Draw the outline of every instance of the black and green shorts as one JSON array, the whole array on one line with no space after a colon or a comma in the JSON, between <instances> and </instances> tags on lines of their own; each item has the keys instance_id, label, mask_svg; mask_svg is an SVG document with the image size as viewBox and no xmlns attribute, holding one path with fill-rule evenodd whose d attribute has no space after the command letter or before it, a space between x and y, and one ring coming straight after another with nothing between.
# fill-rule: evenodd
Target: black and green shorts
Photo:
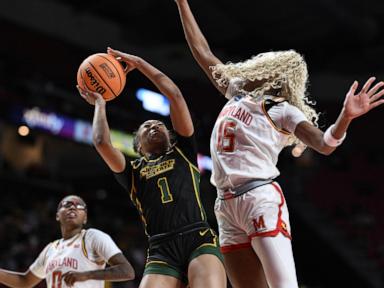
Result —
<instances>
[{"instance_id":1,"label":"black and green shorts","mask_svg":"<svg viewBox=\"0 0 384 288\"><path fill-rule=\"evenodd\" d=\"M159 274L172 276L180 280L186 285L188 282L187 275L189 263L195 258L203 254L213 254L223 261L223 257L220 251L217 235L207 224L193 228L193 224L176 231L162 235L158 235L150 237L147 261L144 272L144 275L149 274Z\"/></svg>"}]
</instances>

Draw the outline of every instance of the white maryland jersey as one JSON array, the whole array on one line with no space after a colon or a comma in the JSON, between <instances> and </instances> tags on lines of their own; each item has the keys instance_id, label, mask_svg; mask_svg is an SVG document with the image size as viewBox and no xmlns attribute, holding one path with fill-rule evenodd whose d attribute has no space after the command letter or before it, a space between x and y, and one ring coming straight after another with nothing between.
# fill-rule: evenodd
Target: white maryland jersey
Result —
<instances>
[{"instance_id":1,"label":"white maryland jersey","mask_svg":"<svg viewBox=\"0 0 384 288\"><path fill-rule=\"evenodd\" d=\"M122 252L108 234L96 229L82 230L82 232L69 239L63 239L57 240L47 245L29 269L34 275L42 279L46 278L47 288L69 288L61 278L63 274L69 271L75 271L80 272L93 270L104 269L108 260L113 256ZM78 288L104 288L104 281L96 280L89 280L82 282L77 282L71 287Z\"/></svg>"},{"instance_id":2,"label":"white maryland jersey","mask_svg":"<svg viewBox=\"0 0 384 288\"><path fill-rule=\"evenodd\" d=\"M210 146L213 163L213 170L211 181L218 189L218 196L223 197L224 190L232 189L253 180L260 179L273 179L279 175L279 171L276 166L278 160L278 156L282 149L287 145L290 134L295 130L297 124L303 121L307 121L305 115L297 108L284 101L273 106L267 112L267 105L268 97L261 97L260 101L247 96L236 96L231 98L223 108L215 124L211 137Z\"/></svg>"}]
</instances>

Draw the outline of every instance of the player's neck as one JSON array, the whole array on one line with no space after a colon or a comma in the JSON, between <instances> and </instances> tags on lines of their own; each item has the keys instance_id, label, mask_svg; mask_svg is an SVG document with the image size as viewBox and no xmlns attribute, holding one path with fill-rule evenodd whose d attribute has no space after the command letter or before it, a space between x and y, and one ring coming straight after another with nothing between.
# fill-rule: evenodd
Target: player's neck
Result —
<instances>
[{"instance_id":1,"label":"player's neck","mask_svg":"<svg viewBox=\"0 0 384 288\"><path fill-rule=\"evenodd\" d=\"M158 158L166 154L169 150L170 149L166 149L162 148L164 149L155 149L152 151L145 154L146 158L150 160L153 160Z\"/></svg>"},{"instance_id":2,"label":"player's neck","mask_svg":"<svg viewBox=\"0 0 384 288\"><path fill-rule=\"evenodd\" d=\"M62 236L64 240L69 239L80 233L82 231L82 227L72 228L72 227L69 229L65 229L67 228L62 226L61 228Z\"/></svg>"}]
</instances>

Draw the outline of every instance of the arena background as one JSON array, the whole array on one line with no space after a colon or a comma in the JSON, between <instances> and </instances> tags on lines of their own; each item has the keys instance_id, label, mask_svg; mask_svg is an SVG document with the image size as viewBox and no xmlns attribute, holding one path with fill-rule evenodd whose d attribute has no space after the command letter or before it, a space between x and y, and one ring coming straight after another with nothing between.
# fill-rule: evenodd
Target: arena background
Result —
<instances>
[{"instance_id":1,"label":"arena background","mask_svg":"<svg viewBox=\"0 0 384 288\"><path fill-rule=\"evenodd\" d=\"M60 236L54 213L58 202L66 194L80 194L89 205L89 227L96 227L112 235L137 270L136 281L114 284L113 287L138 287L145 261L146 241L138 216L127 195L117 183L94 149L89 144L89 131L85 131L92 117L92 107L81 99L75 88L77 68L84 58L96 52L105 52L108 46L141 56L170 75L181 88L193 114L200 154L209 156L209 135L216 117L225 100L212 86L194 62L184 39L175 3L171 0L110 1L40 0L0 0L0 267L24 272L46 244ZM309 288L338 287L384 287L384 219L382 215L384 203L382 175L384 156L382 130L383 106L352 123L344 144L328 158L308 150L301 158L293 159L289 148L281 155L279 165L282 174L278 179L284 189L290 210L294 251L300 285ZM243 60L260 52L293 48L305 55L310 74L309 94L317 101L317 110L323 112L320 125L324 129L334 122L340 110L344 96L354 79L362 81L373 75L382 81L384 74L384 1L330 0L304 1L190 0L190 4L213 50L224 62ZM146 111L135 95L139 87L157 91L139 72L129 73L123 94L108 104L109 125L117 131L122 146L142 121L152 118L165 119L160 115ZM210 171L204 170L200 189L211 224L217 227L212 210L216 192L209 182ZM84 123L83 135L62 130L62 123ZM19 125L30 126L28 136L20 136Z\"/></svg>"}]
</instances>

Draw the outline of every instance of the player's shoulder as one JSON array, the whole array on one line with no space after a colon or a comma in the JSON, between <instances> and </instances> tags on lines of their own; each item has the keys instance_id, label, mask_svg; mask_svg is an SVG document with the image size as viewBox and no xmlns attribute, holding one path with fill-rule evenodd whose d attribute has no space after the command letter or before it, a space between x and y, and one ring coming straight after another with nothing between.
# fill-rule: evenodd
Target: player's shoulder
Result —
<instances>
[{"instance_id":1,"label":"player's shoulder","mask_svg":"<svg viewBox=\"0 0 384 288\"><path fill-rule=\"evenodd\" d=\"M60 242L63 239L61 238L59 239L57 239L47 244L44 249L49 250L47 249L53 248L57 248L59 246Z\"/></svg>"},{"instance_id":2,"label":"player's shoulder","mask_svg":"<svg viewBox=\"0 0 384 288\"><path fill-rule=\"evenodd\" d=\"M260 100L265 102L266 103L270 103L274 105L283 105L288 104L288 100L286 98L277 96L268 95L264 95L264 96L260 98Z\"/></svg>"},{"instance_id":3,"label":"player's shoulder","mask_svg":"<svg viewBox=\"0 0 384 288\"><path fill-rule=\"evenodd\" d=\"M103 237L108 236L108 234L98 229L94 228L91 228L84 230L84 235L86 238L91 237Z\"/></svg>"},{"instance_id":4,"label":"player's shoulder","mask_svg":"<svg viewBox=\"0 0 384 288\"><path fill-rule=\"evenodd\" d=\"M55 250L58 246L60 239L58 239L56 240L51 242L46 245L41 251L40 255L44 257L45 257L51 253L54 253Z\"/></svg>"},{"instance_id":5,"label":"player's shoulder","mask_svg":"<svg viewBox=\"0 0 384 288\"><path fill-rule=\"evenodd\" d=\"M141 166L141 165L145 159L144 157L140 157L140 158L130 161L130 163L133 169L136 169Z\"/></svg>"},{"instance_id":6,"label":"player's shoulder","mask_svg":"<svg viewBox=\"0 0 384 288\"><path fill-rule=\"evenodd\" d=\"M98 247L108 246L112 246L115 245L113 240L110 235L98 229L91 228L86 230L85 230L83 243L85 243L85 246L87 250L92 251L96 249L97 251Z\"/></svg>"},{"instance_id":7,"label":"player's shoulder","mask_svg":"<svg viewBox=\"0 0 384 288\"><path fill-rule=\"evenodd\" d=\"M263 105L265 110L268 111L272 110L281 111L287 111L285 110L291 111L295 111L299 110L296 106L292 105L288 100L282 97L269 96L265 96L262 101L263 101Z\"/></svg>"},{"instance_id":8,"label":"player's shoulder","mask_svg":"<svg viewBox=\"0 0 384 288\"><path fill-rule=\"evenodd\" d=\"M280 104L283 110L284 110L284 114L288 117L293 116L291 115L303 114L303 111L296 106L292 104L287 101L285 101Z\"/></svg>"}]
</instances>

